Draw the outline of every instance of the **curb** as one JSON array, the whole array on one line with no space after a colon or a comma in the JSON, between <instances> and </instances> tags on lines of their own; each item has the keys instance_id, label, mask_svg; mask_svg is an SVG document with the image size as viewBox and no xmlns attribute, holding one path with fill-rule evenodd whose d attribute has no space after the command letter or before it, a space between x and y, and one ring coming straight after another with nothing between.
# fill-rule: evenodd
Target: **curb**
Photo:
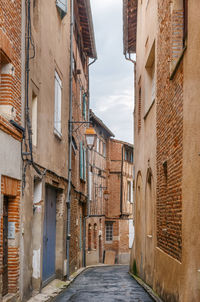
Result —
<instances>
[{"instance_id":1,"label":"curb","mask_svg":"<svg viewBox=\"0 0 200 302\"><path fill-rule=\"evenodd\" d=\"M160 302L164 302L153 290L153 289L149 286L141 279L135 275L130 272L129 271L129 275L135 279L138 284L142 286L147 293L155 300L153 301Z\"/></svg>"}]
</instances>

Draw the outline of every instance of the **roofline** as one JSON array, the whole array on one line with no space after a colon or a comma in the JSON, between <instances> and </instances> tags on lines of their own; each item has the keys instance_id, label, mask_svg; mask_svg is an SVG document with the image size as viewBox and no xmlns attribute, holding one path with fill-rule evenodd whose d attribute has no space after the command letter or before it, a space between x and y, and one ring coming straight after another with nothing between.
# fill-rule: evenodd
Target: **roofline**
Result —
<instances>
[{"instance_id":1,"label":"roofline","mask_svg":"<svg viewBox=\"0 0 200 302\"><path fill-rule=\"evenodd\" d=\"M134 149L134 145L130 143L120 140L111 138L111 142L112 141L123 144L124 145L128 145L126 146L130 147Z\"/></svg>"},{"instance_id":2,"label":"roofline","mask_svg":"<svg viewBox=\"0 0 200 302\"><path fill-rule=\"evenodd\" d=\"M103 128L104 128L104 130L108 133L110 137L115 137L115 136L109 128L105 125L101 119L97 117L91 109L90 110L90 119L94 119L96 122L97 123Z\"/></svg>"},{"instance_id":3,"label":"roofline","mask_svg":"<svg viewBox=\"0 0 200 302\"><path fill-rule=\"evenodd\" d=\"M97 59L97 54L95 41L94 28L93 24L92 13L91 9L90 0L85 0L85 2L88 18L90 34L91 38L92 46L93 56L90 58Z\"/></svg>"},{"instance_id":4,"label":"roofline","mask_svg":"<svg viewBox=\"0 0 200 302\"><path fill-rule=\"evenodd\" d=\"M123 0L123 51L125 56L128 53L136 53L136 48L137 30L137 14L138 0L132 0L130 5L129 1L131 1L131 0ZM130 16L132 20L134 20L136 26L134 30L135 41L133 43L131 47L129 44L129 28L130 22L129 24L130 18L129 20ZM132 3L132 5L135 4L135 8L133 7L132 6L130 10L130 6ZM128 14L130 13L131 15Z\"/></svg>"}]
</instances>

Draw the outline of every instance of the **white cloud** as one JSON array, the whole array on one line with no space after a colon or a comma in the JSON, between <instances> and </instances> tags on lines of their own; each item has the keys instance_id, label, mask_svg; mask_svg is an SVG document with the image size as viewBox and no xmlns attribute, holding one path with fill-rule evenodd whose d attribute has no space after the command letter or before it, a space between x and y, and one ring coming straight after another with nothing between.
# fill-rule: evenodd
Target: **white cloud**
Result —
<instances>
[{"instance_id":1,"label":"white cloud","mask_svg":"<svg viewBox=\"0 0 200 302\"><path fill-rule=\"evenodd\" d=\"M133 142L133 108L134 104L133 93L133 66L130 62L126 61L123 55L123 43L122 30L123 26L122 21L122 0L91 0L96 41L97 47L98 59L95 64L91 66L90 80L91 94L91 106L94 111L115 134L117 139Z\"/></svg>"}]
</instances>

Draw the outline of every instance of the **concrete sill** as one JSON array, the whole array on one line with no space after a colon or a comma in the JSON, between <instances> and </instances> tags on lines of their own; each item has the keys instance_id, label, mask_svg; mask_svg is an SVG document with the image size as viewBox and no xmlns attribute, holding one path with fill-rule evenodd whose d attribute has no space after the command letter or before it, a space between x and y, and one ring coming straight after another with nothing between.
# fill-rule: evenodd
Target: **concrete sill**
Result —
<instances>
[{"instance_id":1,"label":"concrete sill","mask_svg":"<svg viewBox=\"0 0 200 302\"><path fill-rule=\"evenodd\" d=\"M149 234L148 236L147 234L147 238L152 239L153 237L153 236Z\"/></svg>"}]
</instances>

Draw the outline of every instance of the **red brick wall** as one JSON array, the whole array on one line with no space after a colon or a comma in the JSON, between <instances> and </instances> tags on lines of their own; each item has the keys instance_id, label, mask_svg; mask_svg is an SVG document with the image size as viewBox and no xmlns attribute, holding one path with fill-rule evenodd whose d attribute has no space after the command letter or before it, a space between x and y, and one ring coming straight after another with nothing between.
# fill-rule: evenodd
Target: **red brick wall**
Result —
<instances>
[{"instance_id":1,"label":"red brick wall","mask_svg":"<svg viewBox=\"0 0 200 302\"><path fill-rule=\"evenodd\" d=\"M159 25L158 31L157 66L157 242L157 246L176 259L181 260L182 250L182 189L181 185L182 181L182 161L183 123L183 68L181 63L176 73L174 79L170 81L170 69L171 71L170 61L172 61L172 55L173 37L171 33L172 25L172 18L170 6L170 1L159 1L158 7Z\"/></svg>"},{"instance_id":2,"label":"red brick wall","mask_svg":"<svg viewBox=\"0 0 200 302\"><path fill-rule=\"evenodd\" d=\"M3 63L11 63L14 68L13 75L2 75L1 80L0 100L0 104L11 104L16 110L16 121L20 123L21 117L21 0L12 1L6 0L2 0L0 3L0 18L1 22L0 37L0 62L1 68Z\"/></svg>"},{"instance_id":3,"label":"red brick wall","mask_svg":"<svg viewBox=\"0 0 200 302\"><path fill-rule=\"evenodd\" d=\"M15 180L7 177L2 176L1 187L1 193L4 195L9 196L8 207L8 222L15 222L15 239L8 239L8 293L15 293L18 291L19 287L18 281L19 277L19 247L18 236L20 229L20 191L21 185L20 181ZM3 265L2 260L3 262L3 252L2 248L3 244L3 220L1 216L0 249L0 276L2 273Z\"/></svg>"}]
</instances>

